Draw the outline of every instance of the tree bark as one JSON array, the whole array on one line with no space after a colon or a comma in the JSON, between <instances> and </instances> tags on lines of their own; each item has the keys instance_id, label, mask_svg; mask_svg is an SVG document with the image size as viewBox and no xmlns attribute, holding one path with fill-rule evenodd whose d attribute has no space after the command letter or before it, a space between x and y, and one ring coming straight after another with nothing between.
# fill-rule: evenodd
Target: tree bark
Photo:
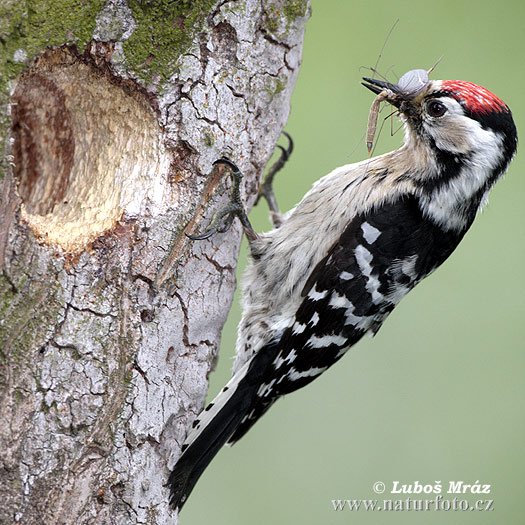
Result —
<instances>
[{"instance_id":1,"label":"tree bark","mask_svg":"<svg viewBox=\"0 0 525 525\"><path fill-rule=\"evenodd\" d=\"M203 407L210 372L235 285L235 266L242 231L236 222L230 231L202 242L190 242L185 234L204 229L214 212L227 202L230 184L222 169L211 164L226 153L245 173L245 198L252 203L264 167L287 120L290 98L298 72L304 28L310 10L307 0L268 0L176 2L105 1L77 2L44 0L22 3L9 0L0 11L0 69L0 135L5 153L0 169L0 494L0 523L47 524L163 524L177 521L168 507L167 477L193 418Z\"/></svg>"}]
</instances>

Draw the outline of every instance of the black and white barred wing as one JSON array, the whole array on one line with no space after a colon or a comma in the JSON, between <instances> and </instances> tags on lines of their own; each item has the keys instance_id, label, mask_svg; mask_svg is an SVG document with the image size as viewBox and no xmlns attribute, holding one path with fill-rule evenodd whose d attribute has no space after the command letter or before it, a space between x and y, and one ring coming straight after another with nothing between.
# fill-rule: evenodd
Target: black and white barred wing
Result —
<instances>
[{"instance_id":1,"label":"black and white barred wing","mask_svg":"<svg viewBox=\"0 0 525 525\"><path fill-rule=\"evenodd\" d=\"M275 351L275 357L271 360L250 409L228 442L232 443L241 438L278 397L294 391L308 384L332 365L367 332L375 334L391 311L408 292L446 258L457 244L454 233L447 234L424 219L415 197L406 197L392 204L385 205L353 220L347 227L337 242L315 268L302 291L303 300L294 318L279 340L259 351Z\"/></svg>"},{"instance_id":2,"label":"black and white barred wing","mask_svg":"<svg viewBox=\"0 0 525 525\"><path fill-rule=\"evenodd\" d=\"M302 302L289 326L278 341L274 341L257 352L266 352L271 349L274 354L257 392L250 409L229 441L230 445L240 439L279 397L306 385L317 377L343 355L347 348L359 340L369 328L374 313L380 312L378 308L374 307L367 286L368 280L359 267L359 261L352 254L360 243L358 232L360 225L354 220L347 228L344 234L325 257L317 265L302 291Z\"/></svg>"}]
</instances>

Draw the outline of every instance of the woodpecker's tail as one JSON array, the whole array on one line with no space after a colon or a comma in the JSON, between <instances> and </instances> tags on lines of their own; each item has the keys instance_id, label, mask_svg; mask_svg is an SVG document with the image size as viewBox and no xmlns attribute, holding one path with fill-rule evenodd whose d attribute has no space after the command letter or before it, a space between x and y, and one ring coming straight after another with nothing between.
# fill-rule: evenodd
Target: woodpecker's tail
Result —
<instances>
[{"instance_id":1,"label":"woodpecker's tail","mask_svg":"<svg viewBox=\"0 0 525 525\"><path fill-rule=\"evenodd\" d=\"M168 484L170 488L170 505L175 508L181 509L199 478L212 459L235 431L249 410L261 383L261 379L272 356L272 345L268 345L255 354L250 361L245 364L200 415L195 419L192 430L182 447L182 454L169 477Z\"/></svg>"}]
</instances>

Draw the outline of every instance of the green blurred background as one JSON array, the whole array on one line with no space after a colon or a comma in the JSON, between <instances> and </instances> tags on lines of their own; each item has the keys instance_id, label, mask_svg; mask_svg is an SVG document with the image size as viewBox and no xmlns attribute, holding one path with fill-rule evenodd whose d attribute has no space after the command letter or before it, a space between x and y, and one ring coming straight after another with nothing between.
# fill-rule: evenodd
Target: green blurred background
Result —
<instances>
[{"instance_id":1,"label":"green blurred background","mask_svg":"<svg viewBox=\"0 0 525 525\"><path fill-rule=\"evenodd\" d=\"M336 365L309 386L279 401L235 447L223 449L205 472L181 514L181 524L362 524L458 523L463 524L525 524L523 501L525 494L525 373L525 258L524 155L518 154L505 178L494 189L489 203L451 259L403 300L374 339L365 338ZM519 130L523 129L525 69L525 4L520 1L435 1L431 2L312 0L313 15L307 25L302 63L287 129L297 142L294 155L275 185L281 210L291 209L318 178L338 166L362 160L367 154L363 139L373 95L358 83L367 72L359 66L373 66L390 27L400 19L386 46L379 69L400 75L413 68L428 68L443 56L431 78L472 80L494 92L511 107ZM393 481L427 483L457 481L489 483L491 495L469 495L468 500L495 499L493 512L364 512L334 511L331 499L375 498L372 486L377 480L386 483L384 498L396 498L390 492ZM239 314L239 293L226 326L217 371L211 375L210 398L229 380ZM385 124L375 154L392 150L402 143L403 131L390 138L390 124ZM264 203L250 214L257 231L270 229ZM245 244L240 257L239 276L247 260Z\"/></svg>"}]
</instances>

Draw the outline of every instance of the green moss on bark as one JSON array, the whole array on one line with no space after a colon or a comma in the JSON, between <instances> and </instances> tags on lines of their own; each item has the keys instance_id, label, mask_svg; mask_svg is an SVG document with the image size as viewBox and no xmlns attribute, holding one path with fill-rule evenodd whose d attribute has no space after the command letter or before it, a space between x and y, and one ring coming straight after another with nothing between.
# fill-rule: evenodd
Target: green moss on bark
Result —
<instances>
[{"instance_id":1,"label":"green moss on bark","mask_svg":"<svg viewBox=\"0 0 525 525\"><path fill-rule=\"evenodd\" d=\"M0 53L1 75L4 81L12 78L21 72L26 65L15 60L15 52L19 51L19 58L25 56L30 60L34 55L46 47L68 43L75 43L82 49L92 36L96 17L104 3L102 0L29 0L24 2L8 0L7 5L0 7L0 43L2 47Z\"/></svg>"},{"instance_id":2,"label":"green moss on bark","mask_svg":"<svg viewBox=\"0 0 525 525\"><path fill-rule=\"evenodd\" d=\"M6 135L8 124L6 106L9 95L7 88L9 82L24 70L28 62L38 53L47 47L66 43L75 44L82 49L90 39L94 29L96 16L103 5L103 0L3 0L0 6L0 116L0 158L4 157ZM5 163L0 165L0 179L4 177Z\"/></svg>"},{"instance_id":3,"label":"green moss on bark","mask_svg":"<svg viewBox=\"0 0 525 525\"><path fill-rule=\"evenodd\" d=\"M282 36L289 31L291 24L299 17L305 16L307 12L307 0L275 0L265 5L265 27L267 31L278 36Z\"/></svg>"},{"instance_id":4,"label":"green moss on bark","mask_svg":"<svg viewBox=\"0 0 525 525\"><path fill-rule=\"evenodd\" d=\"M271 78L268 83L265 87L265 91L271 96L271 100L285 89L286 85L286 80L279 78Z\"/></svg>"},{"instance_id":5,"label":"green moss on bark","mask_svg":"<svg viewBox=\"0 0 525 525\"><path fill-rule=\"evenodd\" d=\"M174 72L176 68L175 64L180 55L187 51L194 41L196 35L202 28L206 19L217 0L180 0L176 2L172 0L158 0L154 1L136 0L129 0L129 6L132 11L137 27L131 36L124 44L124 50L126 59L135 72L142 80L149 81L154 75L159 77L163 80L169 78Z\"/></svg>"},{"instance_id":6,"label":"green moss on bark","mask_svg":"<svg viewBox=\"0 0 525 525\"><path fill-rule=\"evenodd\" d=\"M286 17L289 22L293 21L299 17L305 16L307 8L307 4L306 0L288 0L285 4L283 9Z\"/></svg>"}]
</instances>

